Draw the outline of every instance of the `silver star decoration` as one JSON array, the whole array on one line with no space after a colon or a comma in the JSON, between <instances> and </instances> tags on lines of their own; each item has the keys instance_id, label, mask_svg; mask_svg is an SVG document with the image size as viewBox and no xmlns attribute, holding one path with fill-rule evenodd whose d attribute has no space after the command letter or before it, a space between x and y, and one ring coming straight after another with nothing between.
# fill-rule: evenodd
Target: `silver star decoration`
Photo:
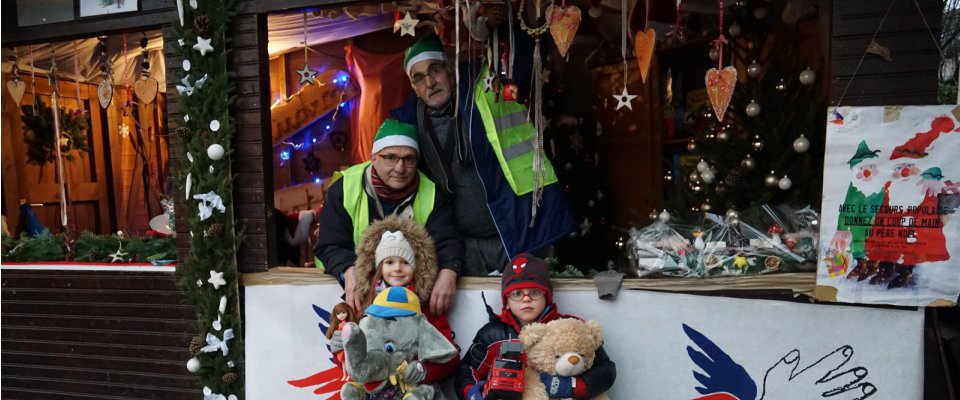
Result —
<instances>
[{"instance_id":1,"label":"silver star decoration","mask_svg":"<svg viewBox=\"0 0 960 400\"><path fill-rule=\"evenodd\" d=\"M592 225L588 218L584 218L584 220L580 225L581 232L581 236L585 236L590 233L590 232Z\"/></svg>"},{"instance_id":2,"label":"silver star decoration","mask_svg":"<svg viewBox=\"0 0 960 400\"><path fill-rule=\"evenodd\" d=\"M404 18L397 21L397 25L399 26L401 32L400 36L410 35L415 37L415 29L420 20L413 18L410 12L407 12L404 17Z\"/></svg>"},{"instance_id":3,"label":"silver star decoration","mask_svg":"<svg viewBox=\"0 0 960 400\"><path fill-rule=\"evenodd\" d=\"M213 285L215 289L219 289L220 286L225 286L226 282L223 277L223 273L214 271L215 270L210 270L210 278L206 281Z\"/></svg>"},{"instance_id":4,"label":"silver star decoration","mask_svg":"<svg viewBox=\"0 0 960 400\"><path fill-rule=\"evenodd\" d=\"M309 66L305 64L303 69L296 71L301 76L300 80L300 84L308 83L312 84L315 83L315 77L317 74L317 72L310 69Z\"/></svg>"},{"instance_id":5,"label":"silver star decoration","mask_svg":"<svg viewBox=\"0 0 960 400\"><path fill-rule=\"evenodd\" d=\"M491 92L493 89L493 83L495 78L493 74L492 74L488 71L486 76L484 79L484 91L487 92Z\"/></svg>"},{"instance_id":6,"label":"silver star decoration","mask_svg":"<svg viewBox=\"0 0 960 400\"><path fill-rule=\"evenodd\" d=\"M121 123L119 126L119 135L124 138L129 137L130 133L130 128L128 127L130 126L125 123Z\"/></svg>"},{"instance_id":7,"label":"silver star decoration","mask_svg":"<svg viewBox=\"0 0 960 400\"><path fill-rule=\"evenodd\" d=\"M197 42L193 47L193 49L199 51L203 57L208 52L213 52L214 49L211 44L212 39L206 39L198 36Z\"/></svg>"},{"instance_id":8,"label":"silver star decoration","mask_svg":"<svg viewBox=\"0 0 960 400\"><path fill-rule=\"evenodd\" d=\"M636 95L630 95L627 90L625 85L621 94L612 96L618 101L617 107L616 105L616 110L620 110L624 106L632 110L632 105L631 103L634 98L639 97Z\"/></svg>"},{"instance_id":9,"label":"silver star decoration","mask_svg":"<svg viewBox=\"0 0 960 400\"><path fill-rule=\"evenodd\" d=\"M111 263L116 262L123 262L124 260L123 256L127 255L127 253L122 251L122 245L121 245L116 252L109 255L111 258Z\"/></svg>"}]
</instances>

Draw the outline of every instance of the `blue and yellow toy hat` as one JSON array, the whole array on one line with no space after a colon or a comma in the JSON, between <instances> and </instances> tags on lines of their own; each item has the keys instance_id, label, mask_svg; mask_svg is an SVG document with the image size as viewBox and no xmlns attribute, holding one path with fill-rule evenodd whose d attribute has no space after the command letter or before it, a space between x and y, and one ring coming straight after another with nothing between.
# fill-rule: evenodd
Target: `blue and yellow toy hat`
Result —
<instances>
[{"instance_id":1,"label":"blue and yellow toy hat","mask_svg":"<svg viewBox=\"0 0 960 400\"><path fill-rule=\"evenodd\" d=\"M421 307L419 298L415 293L404 287L394 286L388 288L377 295L373 302L365 311L365 314L381 318L402 317L421 314Z\"/></svg>"}]
</instances>

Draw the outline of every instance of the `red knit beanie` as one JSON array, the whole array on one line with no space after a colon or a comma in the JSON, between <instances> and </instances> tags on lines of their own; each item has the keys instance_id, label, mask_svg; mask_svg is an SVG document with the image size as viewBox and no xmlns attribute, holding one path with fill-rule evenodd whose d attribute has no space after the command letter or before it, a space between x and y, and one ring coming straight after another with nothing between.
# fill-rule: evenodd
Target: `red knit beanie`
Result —
<instances>
[{"instance_id":1,"label":"red knit beanie","mask_svg":"<svg viewBox=\"0 0 960 400\"><path fill-rule=\"evenodd\" d=\"M544 260L527 253L523 253L516 256L508 266L504 269L502 277L502 286L501 293L503 306L506 307L508 293L514 290L529 288L539 288L545 292L546 300L547 305L553 304L552 291L552 286L550 281L549 266Z\"/></svg>"}]
</instances>

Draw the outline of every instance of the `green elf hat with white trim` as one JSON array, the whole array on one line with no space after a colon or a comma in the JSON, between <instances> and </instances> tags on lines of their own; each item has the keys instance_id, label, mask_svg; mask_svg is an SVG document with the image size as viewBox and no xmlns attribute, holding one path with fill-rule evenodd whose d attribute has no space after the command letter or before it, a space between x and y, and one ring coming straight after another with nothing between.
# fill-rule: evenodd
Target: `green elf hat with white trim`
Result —
<instances>
[{"instance_id":1,"label":"green elf hat with white trim","mask_svg":"<svg viewBox=\"0 0 960 400\"><path fill-rule=\"evenodd\" d=\"M410 47L405 52L404 63L404 67L407 74L409 76L413 65L421 61L428 60L445 60L446 58L443 45L439 37L434 34L429 34Z\"/></svg>"},{"instance_id":2,"label":"green elf hat with white trim","mask_svg":"<svg viewBox=\"0 0 960 400\"><path fill-rule=\"evenodd\" d=\"M405 146L414 148L419 154L418 136L417 131L415 126L410 124L388 119L380 127L374 139L371 154L375 154L387 147L398 146Z\"/></svg>"}]
</instances>

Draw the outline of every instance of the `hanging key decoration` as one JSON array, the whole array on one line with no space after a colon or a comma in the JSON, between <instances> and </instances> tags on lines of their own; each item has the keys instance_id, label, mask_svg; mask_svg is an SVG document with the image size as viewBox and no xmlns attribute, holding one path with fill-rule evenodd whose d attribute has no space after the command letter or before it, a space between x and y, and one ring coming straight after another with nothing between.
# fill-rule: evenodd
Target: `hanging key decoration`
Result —
<instances>
[{"instance_id":1,"label":"hanging key decoration","mask_svg":"<svg viewBox=\"0 0 960 400\"><path fill-rule=\"evenodd\" d=\"M12 62L11 71L12 77L6 84L8 91L16 104L19 106L26 89L26 83L20 79L18 66L19 62L16 48L14 48L13 53L9 60Z\"/></svg>"},{"instance_id":2,"label":"hanging key decoration","mask_svg":"<svg viewBox=\"0 0 960 400\"><path fill-rule=\"evenodd\" d=\"M708 96L718 121L722 121L725 115L733 93L737 78L737 70L732 66L723 67L723 46L728 43L723 34L724 0L718 0L719 8L719 37L710 43L717 49L719 54L717 68L712 68L708 70L705 76L705 83L707 88Z\"/></svg>"},{"instance_id":3,"label":"hanging key decoration","mask_svg":"<svg viewBox=\"0 0 960 400\"><path fill-rule=\"evenodd\" d=\"M149 52L147 51L148 39L144 33L140 40L141 54L141 78L134 83L134 91L141 104L151 104L156 98L159 87L158 81L154 78L150 77L150 71Z\"/></svg>"},{"instance_id":4,"label":"hanging key decoration","mask_svg":"<svg viewBox=\"0 0 960 400\"><path fill-rule=\"evenodd\" d=\"M112 67L107 56L107 37L100 37L98 47L101 60L100 68L102 77L102 81L98 86L97 94L99 102L102 108L106 109L111 103L113 95L112 72Z\"/></svg>"},{"instance_id":5,"label":"hanging key decoration","mask_svg":"<svg viewBox=\"0 0 960 400\"><path fill-rule=\"evenodd\" d=\"M621 94L612 96L619 102L617 103L616 110L626 107L632 111L632 102L634 98L639 97L636 95L631 95L627 90L628 75L627 52L627 0L621 0L621 52L623 67L623 88Z\"/></svg>"},{"instance_id":6,"label":"hanging key decoration","mask_svg":"<svg viewBox=\"0 0 960 400\"><path fill-rule=\"evenodd\" d=\"M308 32L307 19L307 14L305 10L303 13L303 35L304 57L304 68L296 72L300 75L300 84L302 85L305 83L311 84L315 83L315 79L317 72L312 70L309 68L308 51L308 40L307 36Z\"/></svg>"}]
</instances>

